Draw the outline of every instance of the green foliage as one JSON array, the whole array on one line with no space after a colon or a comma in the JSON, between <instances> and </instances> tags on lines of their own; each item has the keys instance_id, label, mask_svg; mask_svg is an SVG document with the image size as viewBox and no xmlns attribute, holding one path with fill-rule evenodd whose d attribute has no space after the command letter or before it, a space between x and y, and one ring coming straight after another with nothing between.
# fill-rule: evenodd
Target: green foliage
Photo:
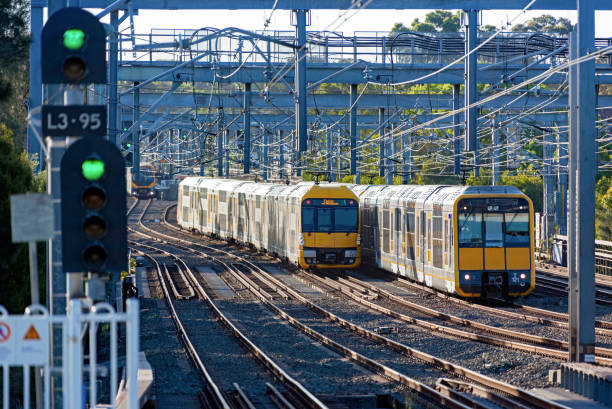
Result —
<instances>
[{"instance_id":1,"label":"green foliage","mask_svg":"<svg viewBox=\"0 0 612 409\"><path fill-rule=\"evenodd\" d=\"M513 174L509 171L502 172L501 183L508 186L515 186L528 196L529 196L533 203L535 212L541 212L543 204L543 181L541 176L536 168L531 164L526 167L518 170L516 174ZM466 185L475 186L483 186L492 184L492 171L489 169L480 169L480 175L476 177L472 173L466 180Z\"/></svg>"},{"instance_id":2,"label":"green foliage","mask_svg":"<svg viewBox=\"0 0 612 409\"><path fill-rule=\"evenodd\" d=\"M473 171L467 179L466 177L465 184L471 186L484 186L492 184L492 171L489 169L482 168L484 169L480 169L479 176L474 176Z\"/></svg>"},{"instance_id":3,"label":"green foliage","mask_svg":"<svg viewBox=\"0 0 612 409\"><path fill-rule=\"evenodd\" d=\"M596 238L609 241L612 240L612 177L604 176L597 181L595 194L596 210L596 224Z\"/></svg>"},{"instance_id":4,"label":"green foliage","mask_svg":"<svg viewBox=\"0 0 612 409\"><path fill-rule=\"evenodd\" d=\"M0 302L12 313L23 313L23 309L30 304L30 294L28 256L28 249L27 244L12 244L11 237L10 210L10 195L23 193L34 190L34 180L32 176L32 165L27 158L25 152L18 153L15 148L11 131L4 124L0 124L0 183L0 243L3 243L0 247ZM41 291L41 295L45 295L45 278L44 269L39 269L39 279ZM40 243L38 250L39 260L44 260L44 244Z\"/></svg>"},{"instance_id":5,"label":"green foliage","mask_svg":"<svg viewBox=\"0 0 612 409\"><path fill-rule=\"evenodd\" d=\"M355 175L350 175L350 174L342 177L341 182L344 183L355 183Z\"/></svg>"},{"instance_id":6,"label":"green foliage","mask_svg":"<svg viewBox=\"0 0 612 409\"><path fill-rule=\"evenodd\" d=\"M6 124L17 138L17 150L22 150L24 139L20 136L24 135L27 115L27 111L24 102L28 97L29 81L28 63L29 57L29 12L30 2L23 0L0 0L0 122Z\"/></svg>"},{"instance_id":7,"label":"green foliage","mask_svg":"<svg viewBox=\"0 0 612 409\"><path fill-rule=\"evenodd\" d=\"M541 32L563 34L568 34L572 29L572 25L570 20L562 17L558 18L558 19L549 14L545 14L538 17L533 18L522 24L518 24L511 28L513 32Z\"/></svg>"},{"instance_id":8,"label":"green foliage","mask_svg":"<svg viewBox=\"0 0 612 409\"><path fill-rule=\"evenodd\" d=\"M407 31L424 32L428 32L432 33L439 32L458 32L461 26L459 16L459 12L454 13L443 10L436 10L426 14L425 21L421 23L418 18L414 19L410 27ZM403 28L404 26L400 23L396 23L392 30L396 28Z\"/></svg>"},{"instance_id":9,"label":"green foliage","mask_svg":"<svg viewBox=\"0 0 612 409\"><path fill-rule=\"evenodd\" d=\"M542 212L543 204L543 180L537 169L531 164L525 168L518 170L516 174L511 174L510 171L505 171L502 175L502 185L514 186L518 188L532 200L535 212Z\"/></svg>"}]
</instances>

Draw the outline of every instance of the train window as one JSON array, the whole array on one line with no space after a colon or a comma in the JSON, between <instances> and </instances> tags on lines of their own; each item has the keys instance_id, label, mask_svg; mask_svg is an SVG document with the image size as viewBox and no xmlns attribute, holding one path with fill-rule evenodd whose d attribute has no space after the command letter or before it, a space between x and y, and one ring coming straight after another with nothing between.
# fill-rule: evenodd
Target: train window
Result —
<instances>
[{"instance_id":1,"label":"train window","mask_svg":"<svg viewBox=\"0 0 612 409\"><path fill-rule=\"evenodd\" d=\"M442 217L437 216L433 216L435 217L432 217L432 235L434 239L441 239L442 237Z\"/></svg>"},{"instance_id":2,"label":"train window","mask_svg":"<svg viewBox=\"0 0 612 409\"><path fill-rule=\"evenodd\" d=\"M504 240L503 233L503 213L484 213L485 235L485 247L503 247Z\"/></svg>"},{"instance_id":3,"label":"train window","mask_svg":"<svg viewBox=\"0 0 612 409\"><path fill-rule=\"evenodd\" d=\"M383 227L384 229L388 229L390 228L389 223L390 225L390 220L389 211L387 210L383 210Z\"/></svg>"},{"instance_id":4,"label":"train window","mask_svg":"<svg viewBox=\"0 0 612 409\"><path fill-rule=\"evenodd\" d=\"M256 196L256 208L260 208L261 206L261 196Z\"/></svg>"},{"instance_id":5,"label":"train window","mask_svg":"<svg viewBox=\"0 0 612 409\"><path fill-rule=\"evenodd\" d=\"M189 211L189 207L184 205L182 214L183 218L183 222L188 222Z\"/></svg>"},{"instance_id":6,"label":"train window","mask_svg":"<svg viewBox=\"0 0 612 409\"><path fill-rule=\"evenodd\" d=\"M226 200L226 192L224 191L220 191L219 194L219 201L221 202L225 202Z\"/></svg>"},{"instance_id":7,"label":"train window","mask_svg":"<svg viewBox=\"0 0 612 409\"><path fill-rule=\"evenodd\" d=\"M358 232L358 208L353 208L347 207L345 208L341 207L339 208L335 208L334 221L334 231L343 232Z\"/></svg>"},{"instance_id":8,"label":"train window","mask_svg":"<svg viewBox=\"0 0 612 409\"><path fill-rule=\"evenodd\" d=\"M414 253L415 255L414 248L414 234L412 233L410 234L409 235L408 233L406 247L407 245L407 252L406 257L411 260L415 259Z\"/></svg>"},{"instance_id":9,"label":"train window","mask_svg":"<svg viewBox=\"0 0 612 409\"><path fill-rule=\"evenodd\" d=\"M315 208L302 208L302 231L305 232L314 232L315 230Z\"/></svg>"},{"instance_id":10,"label":"train window","mask_svg":"<svg viewBox=\"0 0 612 409\"><path fill-rule=\"evenodd\" d=\"M406 214L406 231L410 233L414 233L415 225L415 216L413 212L411 212Z\"/></svg>"},{"instance_id":11,"label":"train window","mask_svg":"<svg viewBox=\"0 0 612 409\"><path fill-rule=\"evenodd\" d=\"M333 209L329 208L317 208L317 231L322 232L329 232L333 231L333 224L332 219Z\"/></svg>"},{"instance_id":12,"label":"train window","mask_svg":"<svg viewBox=\"0 0 612 409\"><path fill-rule=\"evenodd\" d=\"M459 245L462 247L482 247L482 213L459 213L458 218L458 235Z\"/></svg>"},{"instance_id":13,"label":"train window","mask_svg":"<svg viewBox=\"0 0 612 409\"><path fill-rule=\"evenodd\" d=\"M530 244L529 221L529 213L505 213L505 240L506 246L512 247L529 246Z\"/></svg>"},{"instance_id":14,"label":"train window","mask_svg":"<svg viewBox=\"0 0 612 409\"><path fill-rule=\"evenodd\" d=\"M397 231L401 231L401 209L397 208L395 210L395 230Z\"/></svg>"}]
</instances>

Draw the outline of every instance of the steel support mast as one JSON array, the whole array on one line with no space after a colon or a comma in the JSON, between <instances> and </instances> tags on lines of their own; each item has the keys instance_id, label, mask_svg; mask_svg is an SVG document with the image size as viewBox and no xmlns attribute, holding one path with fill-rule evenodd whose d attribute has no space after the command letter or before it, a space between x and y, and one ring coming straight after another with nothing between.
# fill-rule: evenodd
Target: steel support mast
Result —
<instances>
[{"instance_id":1,"label":"steel support mast","mask_svg":"<svg viewBox=\"0 0 612 409\"><path fill-rule=\"evenodd\" d=\"M595 125L596 116L595 71L595 59L589 59L577 65L577 72L575 76L570 76L570 89L573 98L572 108L576 113L570 117L576 120L570 129L570 161L575 163L575 167L570 163L570 170L576 169L574 196L569 199L576 202L575 230L571 223L568 229L573 230L569 238L568 247L575 247L575 271L570 270L569 320L570 324L569 361L586 362L594 362L595 334L594 328L595 308L595 281L594 277L595 233L595 208L594 204L597 167L597 131ZM577 59L586 56L594 50L594 31L595 27L594 14L594 0L577 0L578 21L577 30Z\"/></svg>"},{"instance_id":2,"label":"steel support mast","mask_svg":"<svg viewBox=\"0 0 612 409\"><path fill-rule=\"evenodd\" d=\"M478 10L464 10L465 38L465 52L467 56L464 61L465 89L465 107L469 106L478 100L477 89L477 52L469 53L476 47L478 42L477 35L477 22ZM474 175L479 176L479 147L477 131L478 131L477 122L478 110L476 107L468 108L465 114L466 129L465 130L465 149L473 153L474 161Z\"/></svg>"}]
</instances>

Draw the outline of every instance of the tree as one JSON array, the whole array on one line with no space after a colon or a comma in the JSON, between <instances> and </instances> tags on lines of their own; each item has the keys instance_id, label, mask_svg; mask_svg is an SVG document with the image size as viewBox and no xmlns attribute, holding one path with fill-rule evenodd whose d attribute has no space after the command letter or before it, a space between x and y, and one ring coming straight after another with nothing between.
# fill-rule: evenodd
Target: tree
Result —
<instances>
[{"instance_id":1,"label":"tree","mask_svg":"<svg viewBox=\"0 0 612 409\"><path fill-rule=\"evenodd\" d=\"M0 122L5 123L18 138L17 147L20 151L24 143L21 137L25 132L25 128L27 113L24 103L28 93L29 30L29 1L23 0L0 0Z\"/></svg>"},{"instance_id":2,"label":"tree","mask_svg":"<svg viewBox=\"0 0 612 409\"><path fill-rule=\"evenodd\" d=\"M11 235L10 212L10 195L22 193L32 190L36 182L32 175L32 165L29 161L25 152L18 153L15 148L11 131L4 124L0 124L0 182L0 243L3 243L0 247L0 302L12 313L23 313L23 309L30 304L28 254L27 244L12 244ZM39 281L41 285L41 294L45 294L44 287L45 280L44 269L39 269ZM44 246L40 246L38 254L44 259Z\"/></svg>"},{"instance_id":3,"label":"tree","mask_svg":"<svg viewBox=\"0 0 612 409\"><path fill-rule=\"evenodd\" d=\"M510 171L505 171L502 175L502 185L515 186L532 199L535 212L542 212L543 204L543 178L532 163L525 168L518 170L516 174L511 174Z\"/></svg>"},{"instance_id":4,"label":"tree","mask_svg":"<svg viewBox=\"0 0 612 409\"><path fill-rule=\"evenodd\" d=\"M569 19L561 17L558 19L549 14L545 14L541 16L533 18L522 24L515 25L512 29L513 32L541 32L563 34L568 34L572 29L572 25Z\"/></svg>"},{"instance_id":5,"label":"tree","mask_svg":"<svg viewBox=\"0 0 612 409\"><path fill-rule=\"evenodd\" d=\"M459 12L453 13L443 10L436 10L426 14L424 22L421 22L418 18L414 19L409 28L402 23L395 23L391 30L392 33L405 32L428 32L432 33L441 32L458 32L461 26L459 16Z\"/></svg>"}]
</instances>

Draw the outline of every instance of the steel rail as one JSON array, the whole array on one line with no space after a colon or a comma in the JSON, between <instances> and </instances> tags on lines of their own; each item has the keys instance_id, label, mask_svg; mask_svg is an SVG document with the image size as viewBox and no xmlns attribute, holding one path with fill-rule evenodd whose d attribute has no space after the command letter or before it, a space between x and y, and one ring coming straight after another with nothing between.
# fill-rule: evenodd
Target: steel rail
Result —
<instances>
[{"instance_id":1,"label":"steel rail","mask_svg":"<svg viewBox=\"0 0 612 409\"><path fill-rule=\"evenodd\" d=\"M456 375L471 380L488 387L519 399L537 408L568 408L563 405L538 396L528 391L489 377L439 358L433 356L402 344L363 328L336 315L316 305L291 288L248 260L234 254L209 246L169 236L163 233L154 232L158 235L179 242L211 250L241 261L277 285L293 297L329 319L339 323L366 338L376 340L393 348L407 355L411 356ZM165 211L163 221L167 226L172 226L167 221L167 215L170 208L177 205L169 205ZM173 230L180 231L180 229L172 225Z\"/></svg>"},{"instance_id":2,"label":"steel rail","mask_svg":"<svg viewBox=\"0 0 612 409\"><path fill-rule=\"evenodd\" d=\"M445 293L440 292L412 281L403 277L397 277L396 280L403 284L424 292L432 294L454 303L462 305L468 305L472 307L493 313L498 314L512 318L524 320L560 328L568 328L568 314L562 313L519 304L507 304L508 307L515 308L532 313L552 317L563 320L566 322L555 321L543 318L509 311L501 310L489 307L453 297ZM599 320L596 320L596 335L612 337L612 322Z\"/></svg>"},{"instance_id":3,"label":"steel rail","mask_svg":"<svg viewBox=\"0 0 612 409\"><path fill-rule=\"evenodd\" d=\"M282 382L285 387L297 395L301 396L303 402L307 402L309 408L326 409L326 405L286 372L239 330L222 312L203 288L189 267L183 262L185 266L187 274L190 278L197 292L206 302L221 321L249 350L255 356ZM130 229L136 234L159 242L174 247L209 258L225 267L229 271L234 271L231 267L221 261L215 259L206 253L200 252L190 248L165 241L137 231L133 229ZM139 220L139 226L153 234L163 235L145 226L142 222L144 211ZM148 247L167 253L166 251L150 246Z\"/></svg>"},{"instance_id":4,"label":"steel rail","mask_svg":"<svg viewBox=\"0 0 612 409\"><path fill-rule=\"evenodd\" d=\"M142 251L134 249L139 253L148 258L155 264L158 278L161 284L167 306L170 310L172 318L191 357L204 379L208 393L207 396L211 397L217 408L228 409L232 408L227 402L223 394L210 375L198 354L179 318L167 287L164 281L158 261L152 256ZM150 247L130 240L130 244L133 246Z\"/></svg>"},{"instance_id":5,"label":"steel rail","mask_svg":"<svg viewBox=\"0 0 612 409\"><path fill-rule=\"evenodd\" d=\"M567 357L568 342L564 341L496 327L471 320L440 312L411 302L368 283L359 281L358 284L373 292L378 296L383 297L423 314L460 325L473 328L514 339L531 342L533 344L545 345L557 349L543 348L527 344L523 342L510 342L499 338L470 333L439 325L407 316L366 300L363 294L358 295L342 287L341 283L334 284L330 278L336 289L360 304L394 318L432 330L486 343L526 352L533 352L565 361ZM612 366L612 355L612 349L596 347L594 352L599 356L597 363L601 365ZM305 273L314 279L320 279L315 274ZM349 276L346 280L358 281L354 278Z\"/></svg>"},{"instance_id":6,"label":"steel rail","mask_svg":"<svg viewBox=\"0 0 612 409\"><path fill-rule=\"evenodd\" d=\"M339 352L348 358L392 380L409 388L435 402L449 408L467 409L467 406L442 395L434 389L399 372L362 355L334 341L297 320L276 305L260 292L261 287L248 278L245 273L237 269L233 269L225 263L217 259L213 259L226 267L246 287L268 307L291 324L303 332ZM167 235L149 228L144 228L156 235L183 244L167 243L179 248L211 258L209 254L192 249L196 246L211 250L240 261L255 273L257 277L265 280L270 287L279 288L299 301L303 302L299 295L282 283L270 279L269 274L255 266L251 262L244 258L222 250ZM168 213L164 212L164 220Z\"/></svg>"}]
</instances>

